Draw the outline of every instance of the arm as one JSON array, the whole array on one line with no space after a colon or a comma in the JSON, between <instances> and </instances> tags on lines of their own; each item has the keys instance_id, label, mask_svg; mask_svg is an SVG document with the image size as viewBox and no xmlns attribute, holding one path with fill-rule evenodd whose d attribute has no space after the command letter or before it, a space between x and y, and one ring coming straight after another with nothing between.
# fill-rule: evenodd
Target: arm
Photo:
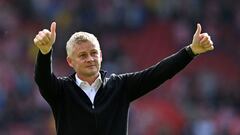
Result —
<instances>
[{"instance_id":1,"label":"arm","mask_svg":"<svg viewBox=\"0 0 240 135\"><path fill-rule=\"evenodd\" d=\"M124 90L126 90L127 96L130 102L131 101L132 101L139 97L144 95L150 91L154 89L166 81L166 80L170 79L176 74L183 69L186 65L190 63L194 56L189 55L186 48L183 48L178 52L160 61L159 63L139 72L129 73L121 75L120 76L124 83Z\"/></svg>"},{"instance_id":2,"label":"arm","mask_svg":"<svg viewBox=\"0 0 240 135\"><path fill-rule=\"evenodd\" d=\"M52 103L57 100L56 99L58 92L57 90L59 90L59 86L57 78L55 77L52 71L52 62L51 55L52 51L51 51L53 43L54 44L56 36L56 24L54 21L51 26L51 33L50 31L45 29L39 32L34 39L34 43L39 49L40 50L37 56L37 60L35 66L35 72L34 77L37 84L43 97L50 103Z\"/></svg>"},{"instance_id":3,"label":"arm","mask_svg":"<svg viewBox=\"0 0 240 135\"><path fill-rule=\"evenodd\" d=\"M214 49L213 44L210 38L207 33L205 33L201 34L201 27L199 23L198 26L193 38L192 44L191 44L178 52L164 59L155 65L149 68L139 72L124 74L119 76L122 81L123 79L124 90L126 90L127 96L130 102L137 98L143 95L157 87L161 84L167 80L172 78L172 77L183 69L186 65L190 63L194 56L201 54Z\"/></svg>"}]
</instances>

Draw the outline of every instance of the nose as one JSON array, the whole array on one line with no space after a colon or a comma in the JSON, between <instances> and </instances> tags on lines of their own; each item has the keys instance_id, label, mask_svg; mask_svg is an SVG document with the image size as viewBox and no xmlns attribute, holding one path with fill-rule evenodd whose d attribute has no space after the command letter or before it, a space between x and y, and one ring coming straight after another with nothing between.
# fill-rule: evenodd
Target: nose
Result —
<instances>
[{"instance_id":1,"label":"nose","mask_svg":"<svg viewBox=\"0 0 240 135\"><path fill-rule=\"evenodd\" d=\"M94 61L94 58L90 55L89 54L86 60L88 62Z\"/></svg>"}]
</instances>

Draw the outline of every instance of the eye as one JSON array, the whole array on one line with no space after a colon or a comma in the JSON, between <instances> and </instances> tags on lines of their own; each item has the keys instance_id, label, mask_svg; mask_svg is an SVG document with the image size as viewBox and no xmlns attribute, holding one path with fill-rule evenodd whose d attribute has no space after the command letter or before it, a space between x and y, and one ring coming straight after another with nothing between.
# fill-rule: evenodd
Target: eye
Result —
<instances>
[{"instance_id":1,"label":"eye","mask_svg":"<svg viewBox=\"0 0 240 135\"><path fill-rule=\"evenodd\" d=\"M77 56L81 58L86 58L88 56L85 54L81 54Z\"/></svg>"},{"instance_id":2,"label":"eye","mask_svg":"<svg viewBox=\"0 0 240 135\"><path fill-rule=\"evenodd\" d=\"M97 56L98 54L98 52L96 51L94 51L92 52L91 53L92 56Z\"/></svg>"}]
</instances>

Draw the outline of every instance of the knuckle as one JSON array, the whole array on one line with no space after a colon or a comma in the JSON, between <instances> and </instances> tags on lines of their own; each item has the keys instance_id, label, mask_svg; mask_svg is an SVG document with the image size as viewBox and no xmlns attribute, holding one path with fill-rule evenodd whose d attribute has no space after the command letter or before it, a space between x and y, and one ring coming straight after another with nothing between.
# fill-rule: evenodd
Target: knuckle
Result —
<instances>
[{"instance_id":1,"label":"knuckle","mask_svg":"<svg viewBox=\"0 0 240 135\"><path fill-rule=\"evenodd\" d=\"M33 40L35 43L39 41L38 40L37 38L33 38L35 39Z\"/></svg>"},{"instance_id":2,"label":"knuckle","mask_svg":"<svg viewBox=\"0 0 240 135\"><path fill-rule=\"evenodd\" d=\"M44 29L43 32L45 35L49 35L50 33L51 32L46 29Z\"/></svg>"}]
</instances>

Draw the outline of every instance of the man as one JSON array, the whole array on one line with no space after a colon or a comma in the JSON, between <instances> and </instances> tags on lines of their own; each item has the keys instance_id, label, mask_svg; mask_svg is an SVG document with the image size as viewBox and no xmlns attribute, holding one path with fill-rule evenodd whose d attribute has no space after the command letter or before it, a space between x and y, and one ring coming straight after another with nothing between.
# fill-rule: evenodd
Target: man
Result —
<instances>
[{"instance_id":1,"label":"man","mask_svg":"<svg viewBox=\"0 0 240 135\"><path fill-rule=\"evenodd\" d=\"M98 40L94 35L86 32L78 32L72 35L66 45L67 57L67 61L70 67L74 69L75 73L67 77L61 77L57 78L54 74L51 67L51 60L52 47L56 38L56 24L54 21L51 25L50 30L45 29L39 32L34 39L34 43L40 50L38 54L35 69L35 80L39 87L41 94L49 104L52 110L55 120L57 135L126 135L127 133L128 114L129 104L136 99L142 96L157 87L165 81L171 78L188 64L196 55L201 54L214 49L210 36L206 33L201 33L201 28L200 24L197 24L197 29L193 37L192 44L182 49L178 52L164 59L158 63L142 71L117 75L113 74L109 78L105 77L106 72L101 70L102 54Z\"/></svg>"}]
</instances>

